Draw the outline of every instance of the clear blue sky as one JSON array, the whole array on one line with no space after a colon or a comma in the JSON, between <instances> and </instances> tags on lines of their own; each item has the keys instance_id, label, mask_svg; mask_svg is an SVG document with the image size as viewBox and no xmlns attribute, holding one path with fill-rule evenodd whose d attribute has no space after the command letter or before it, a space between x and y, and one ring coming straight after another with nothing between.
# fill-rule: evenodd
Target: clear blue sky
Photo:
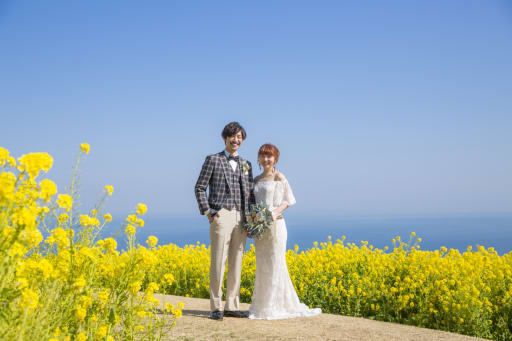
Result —
<instances>
[{"instance_id":1,"label":"clear blue sky","mask_svg":"<svg viewBox=\"0 0 512 341\"><path fill-rule=\"evenodd\" d=\"M255 165L258 146L269 141L281 148L282 157L278 167L288 178L297 197L296 211L308 216L490 214L512 214L512 6L509 1L453 0L405 1L182 1L0 1L0 104L1 126L0 144L17 155L44 150L55 157L54 167L49 174L62 191L71 176L71 167L80 142L88 142L92 149L82 169L82 199L88 208L106 183L115 186L115 193L108 205L113 214L124 214L139 202L146 202L154 215L198 215L193 188L205 155L223 150L220 132L225 124L235 119L247 128L248 136L240 152Z\"/></svg>"}]
</instances>

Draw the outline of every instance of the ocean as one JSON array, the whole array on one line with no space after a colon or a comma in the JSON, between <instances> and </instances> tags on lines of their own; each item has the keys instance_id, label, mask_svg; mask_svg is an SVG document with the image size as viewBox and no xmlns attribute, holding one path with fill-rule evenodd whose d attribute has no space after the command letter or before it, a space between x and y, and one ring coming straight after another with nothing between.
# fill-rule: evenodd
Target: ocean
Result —
<instances>
[{"instance_id":1,"label":"ocean","mask_svg":"<svg viewBox=\"0 0 512 341\"><path fill-rule=\"evenodd\" d=\"M436 250L443 246L464 251L470 244L474 250L477 245L481 245L487 248L492 246L500 255L510 252L512 248L512 216L467 216L408 218L368 218L346 219L328 218L316 219L293 216L285 216L288 233L287 248L292 249L297 244L302 251L311 248L315 241L319 242L326 241L330 235L334 243L338 238L346 237L345 243L350 242L360 245L361 241L368 241L368 244L381 249L388 245L392 249L392 239L399 235L403 241L408 241L412 231L419 237L423 239L419 247L424 250ZM145 226L137 230L137 242L143 244L150 234L158 237L160 245L173 243L179 246L201 243L209 246L209 226L207 220L204 216L192 216L188 217L145 217ZM102 237L109 237L121 224L123 220L115 219L107 230L103 230ZM116 237L119 244L119 250L125 248L126 243L125 238L122 234ZM252 239L248 239L248 244L252 243Z\"/></svg>"}]
</instances>

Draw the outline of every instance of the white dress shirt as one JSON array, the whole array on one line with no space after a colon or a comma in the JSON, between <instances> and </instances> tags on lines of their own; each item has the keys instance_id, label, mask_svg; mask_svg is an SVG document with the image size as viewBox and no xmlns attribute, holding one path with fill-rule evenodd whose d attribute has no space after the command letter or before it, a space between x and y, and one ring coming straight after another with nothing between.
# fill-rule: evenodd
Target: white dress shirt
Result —
<instances>
[{"instance_id":1,"label":"white dress shirt","mask_svg":"<svg viewBox=\"0 0 512 341\"><path fill-rule=\"evenodd\" d=\"M235 171L236 171L238 164L235 160L229 160L229 164L230 164L234 172ZM224 152L226 156L227 158L228 156L228 159L231 154L225 150Z\"/></svg>"}]
</instances>

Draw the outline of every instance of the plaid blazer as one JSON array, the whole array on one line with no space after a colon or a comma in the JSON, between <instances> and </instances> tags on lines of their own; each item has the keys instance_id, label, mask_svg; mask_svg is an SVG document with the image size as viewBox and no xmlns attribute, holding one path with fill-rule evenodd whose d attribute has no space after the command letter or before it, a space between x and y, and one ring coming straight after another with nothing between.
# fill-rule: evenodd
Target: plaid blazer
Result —
<instances>
[{"instance_id":1,"label":"plaid blazer","mask_svg":"<svg viewBox=\"0 0 512 341\"><path fill-rule=\"evenodd\" d=\"M195 186L195 194L201 215L211 208L216 211L220 210L227 200L230 195L230 186L233 186L232 181L227 181L231 171L228 167L231 167L223 151L219 153L206 156L206 158ZM241 200L245 215L249 214L250 205L256 203L253 192L254 186L251 163L240 156L239 165L241 173ZM207 187L209 192L207 199L206 192ZM234 189L231 193L235 193Z\"/></svg>"}]
</instances>

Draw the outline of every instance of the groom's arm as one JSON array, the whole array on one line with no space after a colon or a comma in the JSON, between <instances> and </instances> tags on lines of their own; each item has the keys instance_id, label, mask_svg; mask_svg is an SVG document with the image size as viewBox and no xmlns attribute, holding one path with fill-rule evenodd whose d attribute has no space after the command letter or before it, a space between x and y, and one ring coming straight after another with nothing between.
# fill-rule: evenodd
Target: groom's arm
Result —
<instances>
[{"instance_id":1,"label":"groom's arm","mask_svg":"<svg viewBox=\"0 0 512 341\"><path fill-rule=\"evenodd\" d=\"M203 165L199 176L197 181L195 185L195 193L196 199L198 203L199 209L201 214L205 214L210 209L206 195L206 190L208 186L213 173L214 166L214 162L211 156L207 156Z\"/></svg>"}]
</instances>

